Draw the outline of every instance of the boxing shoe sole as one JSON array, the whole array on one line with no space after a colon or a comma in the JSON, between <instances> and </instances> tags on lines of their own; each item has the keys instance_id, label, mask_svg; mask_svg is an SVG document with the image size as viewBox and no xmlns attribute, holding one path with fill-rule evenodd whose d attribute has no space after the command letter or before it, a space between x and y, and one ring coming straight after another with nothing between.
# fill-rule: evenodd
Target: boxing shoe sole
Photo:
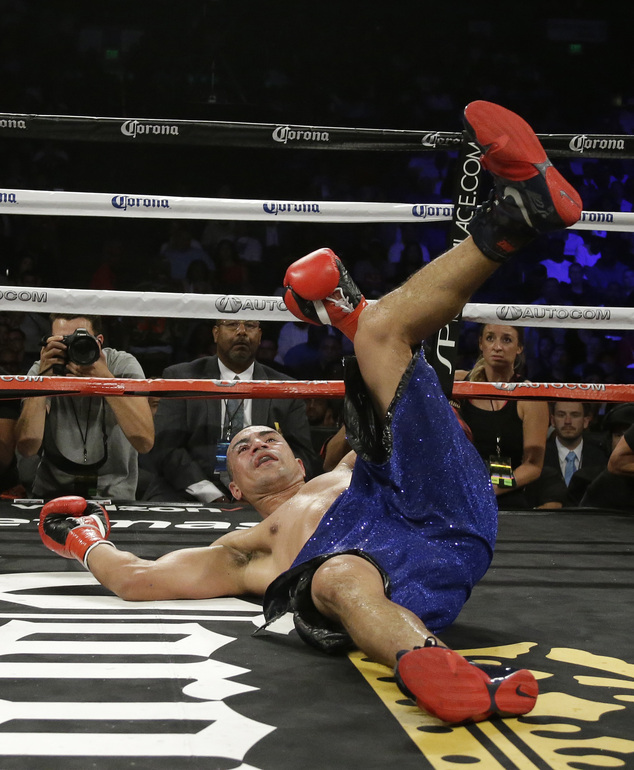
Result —
<instances>
[{"instance_id":1,"label":"boxing shoe sole","mask_svg":"<svg viewBox=\"0 0 634 770\"><path fill-rule=\"evenodd\" d=\"M483 152L482 165L495 176L510 182L527 182L541 175L546 189L542 186L541 195L551 199L555 210L563 226L568 227L578 221L582 211L582 202L577 192L552 165L534 131L526 121L511 111L499 105L485 101L474 101L465 108L464 121L467 131ZM539 217L539 210L547 208L544 202L539 202L536 196L532 195L528 208L532 202ZM511 186L507 190L503 190L504 194L515 197L521 194ZM529 215L528 224L535 225L534 218Z\"/></svg>"},{"instance_id":2,"label":"boxing shoe sole","mask_svg":"<svg viewBox=\"0 0 634 770\"><path fill-rule=\"evenodd\" d=\"M496 713L508 716L519 716L533 710L538 694L538 685L532 673L525 669L517 670L502 678L493 678L454 651L440 647L414 649L400 657L395 670L395 675L400 688L414 700L420 708L447 723L456 724L481 721Z\"/></svg>"}]
</instances>

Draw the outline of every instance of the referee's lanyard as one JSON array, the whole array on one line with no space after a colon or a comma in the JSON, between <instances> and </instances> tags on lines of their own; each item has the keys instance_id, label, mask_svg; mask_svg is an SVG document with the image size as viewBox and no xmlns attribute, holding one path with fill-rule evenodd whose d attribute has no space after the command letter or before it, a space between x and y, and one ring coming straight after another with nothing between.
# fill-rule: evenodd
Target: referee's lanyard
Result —
<instances>
[{"instance_id":1,"label":"referee's lanyard","mask_svg":"<svg viewBox=\"0 0 634 770\"><path fill-rule=\"evenodd\" d=\"M230 410L230 402L225 399L225 412L223 434L222 438L223 442L230 442L232 437L234 420L237 414L242 410L243 418L243 424L244 422L244 411L245 399L242 399L237 405L233 411Z\"/></svg>"},{"instance_id":2,"label":"referee's lanyard","mask_svg":"<svg viewBox=\"0 0 634 770\"><path fill-rule=\"evenodd\" d=\"M244 407L245 401L243 398L232 411L230 407L230 401L224 399L225 412L221 440L217 442L216 449L216 464L214 470L218 473L226 471L227 463L227 452L232 437L234 421L238 412L242 412L242 419L244 423Z\"/></svg>"}]
</instances>

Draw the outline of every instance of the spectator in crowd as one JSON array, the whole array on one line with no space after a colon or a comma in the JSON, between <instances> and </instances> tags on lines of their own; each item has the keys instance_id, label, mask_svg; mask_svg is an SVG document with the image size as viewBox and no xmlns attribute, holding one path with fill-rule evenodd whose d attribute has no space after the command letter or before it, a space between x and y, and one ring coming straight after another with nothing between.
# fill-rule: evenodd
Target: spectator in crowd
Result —
<instances>
[{"instance_id":1,"label":"spectator in crowd","mask_svg":"<svg viewBox=\"0 0 634 770\"><path fill-rule=\"evenodd\" d=\"M213 284L213 273L209 265L203 259L197 258L190 262L188 266L183 284L183 291L187 293L193 293L206 294L213 293L214 289Z\"/></svg>"},{"instance_id":2,"label":"spectator in crowd","mask_svg":"<svg viewBox=\"0 0 634 770\"><path fill-rule=\"evenodd\" d=\"M601 257L601 252L603 245L603 239L604 233L596 231L584 235L571 230L566 232L565 240L564 253L572 259L583 268L588 268L593 266Z\"/></svg>"},{"instance_id":3,"label":"spectator in crowd","mask_svg":"<svg viewBox=\"0 0 634 770\"><path fill-rule=\"evenodd\" d=\"M331 399L323 397L311 397L305 399L307 418L311 427L317 427L338 428L340 423L340 417L342 405L339 399Z\"/></svg>"},{"instance_id":4,"label":"spectator in crowd","mask_svg":"<svg viewBox=\"0 0 634 770\"><path fill-rule=\"evenodd\" d=\"M541 402L493 399L464 399L460 404L459 414L471 430L474 444L489 467L499 508L550 508L561 507L565 498L566 489L553 472L542 473L549 419L547 405ZM521 382L523 343L522 328L502 325L484 324L480 333L480 356L470 371L456 370L455 380L499 382Z\"/></svg>"},{"instance_id":5,"label":"spectator in crowd","mask_svg":"<svg viewBox=\"0 0 634 770\"><path fill-rule=\"evenodd\" d=\"M188 223L181 221L171 222L169 239L160 247L160 257L166 260L169 265L171 277L183 286L187 278L187 272L192 262L200 260L212 271L214 270L214 263L200 243L194 238Z\"/></svg>"},{"instance_id":6,"label":"spectator in crowd","mask_svg":"<svg viewBox=\"0 0 634 770\"><path fill-rule=\"evenodd\" d=\"M325 445L337 432L340 428L343 404L342 400L317 397L305 398L307 418L310 426L310 431L314 449L323 459L325 452Z\"/></svg>"},{"instance_id":7,"label":"spectator in crowd","mask_svg":"<svg viewBox=\"0 0 634 770\"><path fill-rule=\"evenodd\" d=\"M622 283L615 280L610 280L601 292L601 305L605 307L620 307L624 306L625 294Z\"/></svg>"},{"instance_id":8,"label":"spectator in crowd","mask_svg":"<svg viewBox=\"0 0 634 770\"><path fill-rule=\"evenodd\" d=\"M343 347L340 334L336 329L334 334L329 333L329 329L322 327L310 327L308 342L291 348L285 356L284 362L288 369L294 377L303 379L326 380L338 380L343 379Z\"/></svg>"},{"instance_id":9,"label":"spectator in crowd","mask_svg":"<svg viewBox=\"0 0 634 770\"><path fill-rule=\"evenodd\" d=\"M592 284L601 291L605 290L611 282L616 282L622 286L625 270L630 266L626 263L630 258L628 254L622 254L622 243L618 238L620 234L606 235L606 242L600 258L587 272L588 278Z\"/></svg>"},{"instance_id":10,"label":"spectator in crowd","mask_svg":"<svg viewBox=\"0 0 634 770\"><path fill-rule=\"evenodd\" d=\"M565 483L568 490L568 494L565 502L566 506L575 506L579 504L590 482L606 467L609 455L605 445L593 432L588 430L593 416L590 404L583 402L562 401L550 404L550 420L553 430L546 443L546 450L544 462L544 470L554 469Z\"/></svg>"},{"instance_id":11,"label":"spectator in crowd","mask_svg":"<svg viewBox=\"0 0 634 770\"><path fill-rule=\"evenodd\" d=\"M19 314L19 327L25 335L24 347L25 349L25 358L29 366L39 358L40 344L42 337L50 332L50 319L46 313L25 312Z\"/></svg>"},{"instance_id":12,"label":"spectator in crowd","mask_svg":"<svg viewBox=\"0 0 634 770\"><path fill-rule=\"evenodd\" d=\"M256 360L260 363L271 367L282 373L290 374L290 372L279 355L279 351L277 337L270 332L266 333L264 331L256 355Z\"/></svg>"},{"instance_id":13,"label":"spectator in crowd","mask_svg":"<svg viewBox=\"0 0 634 770\"><path fill-rule=\"evenodd\" d=\"M125 267L126 256L123 242L115 238L110 238L103 243L101 259L90 280L90 288L98 290L116 290L122 288L120 276L121 272Z\"/></svg>"},{"instance_id":14,"label":"spectator in crowd","mask_svg":"<svg viewBox=\"0 0 634 770\"><path fill-rule=\"evenodd\" d=\"M164 368L170 363L174 351L171 319L163 317L150 317L129 318L128 328L129 350L137 359L146 373L150 377L157 377Z\"/></svg>"},{"instance_id":15,"label":"spectator in crowd","mask_svg":"<svg viewBox=\"0 0 634 770\"><path fill-rule=\"evenodd\" d=\"M544 382L549 381L551 374L550 357L555 346L555 341L549 330L541 331L534 329L530 329L530 338L533 342L532 348L534 352L533 357L526 356L526 364L529 377L532 381L539 382ZM525 331L525 337L529 336Z\"/></svg>"},{"instance_id":16,"label":"spectator in crowd","mask_svg":"<svg viewBox=\"0 0 634 770\"><path fill-rule=\"evenodd\" d=\"M550 375L547 381L554 382L562 382L564 383L574 381L574 377L570 352L566 346L562 344L556 345L551 353L549 361L550 367Z\"/></svg>"},{"instance_id":17,"label":"spectator in crowd","mask_svg":"<svg viewBox=\"0 0 634 770\"><path fill-rule=\"evenodd\" d=\"M5 344L6 350L11 352L16 363L16 368L10 372L11 374L24 373L28 370L32 362L27 355L25 348L26 342L26 336L23 330L19 327L15 327L8 330Z\"/></svg>"},{"instance_id":18,"label":"spectator in crowd","mask_svg":"<svg viewBox=\"0 0 634 770\"><path fill-rule=\"evenodd\" d=\"M430 261L430 255L428 250L417 240L408 240L403 243L398 261L395 261L392 278L393 285L399 285L405 281L408 277Z\"/></svg>"},{"instance_id":19,"label":"spectator in crowd","mask_svg":"<svg viewBox=\"0 0 634 770\"><path fill-rule=\"evenodd\" d=\"M552 276L545 278L541 286L540 295L534 300L534 304L547 305L566 305L570 303L566 297L560 280Z\"/></svg>"},{"instance_id":20,"label":"spectator in crowd","mask_svg":"<svg viewBox=\"0 0 634 770\"><path fill-rule=\"evenodd\" d=\"M562 295L566 300L566 304L570 304L578 306L592 306L600 304L600 296L597 290L586 277L583 266L577 263L572 263L568 269L569 283L564 284Z\"/></svg>"},{"instance_id":21,"label":"spectator in crowd","mask_svg":"<svg viewBox=\"0 0 634 770\"><path fill-rule=\"evenodd\" d=\"M307 342L309 337L309 324L301 322L290 321L283 324L278 336L278 355L283 361L288 351L297 345Z\"/></svg>"},{"instance_id":22,"label":"spectator in crowd","mask_svg":"<svg viewBox=\"0 0 634 770\"><path fill-rule=\"evenodd\" d=\"M605 337L600 332L585 330L579 330L578 339L582 346L582 355L578 357L581 359L573 368L573 375L577 381L585 381L583 374L589 364L600 366L607 348Z\"/></svg>"},{"instance_id":23,"label":"spectator in crowd","mask_svg":"<svg viewBox=\"0 0 634 770\"><path fill-rule=\"evenodd\" d=\"M569 280L568 273L572 260L568 259L564 251L564 245L561 239L554 237L545 245L546 253L546 257L539 263L546 268L547 273L547 277L564 283ZM547 304L562 304L560 303L548 302Z\"/></svg>"},{"instance_id":24,"label":"spectator in crowd","mask_svg":"<svg viewBox=\"0 0 634 770\"><path fill-rule=\"evenodd\" d=\"M7 346L0 348L0 366L3 370L3 373L12 375L23 374L25 372L21 358L16 351Z\"/></svg>"},{"instance_id":25,"label":"spectator in crowd","mask_svg":"<svg viewBox=\"0 0 634 770\"><path fill-rule=\"evenodd\" d=\"M156 442L150 457L156 472L146 491L145 499L153 500L186 501L196 500L205 503L230 497L222 454L232 436L242 427L253 424L267 425L281 431L298 458L302 460L310 477L321 471L321 465L313 450L304 402L294 399L188 399L162 398L155 418ZM259 321L218 320L213 328L217 355L200 357L190 362L169 366L162 374L167 379L286 380L288 376L255 361L262 334Z\"/></svg>"},{"instance_id":26,"label":"spectator in crowd","mask_svg":"<svg viewBox=\"0 0 634 770\"><path fill-rule=\"evenodd\" d=\"M626 307L634 307L634 268L629 268L624 272L623 281L624 296L623 305Z\"/></svg>"},{"instance_id":27,"label":"spectator in crowd","mask_svg":"<svg viewBox=\"0 0 634 770\"><path fill-rule=\"evenodd\" d=\"M582 366L580 370L579 382L599 384L598 383L606 383L604 368L598 363L589 363Z\"/></svg>"},{"instance_id":28,"label":"spectator in crowd","mask_svg":"<svg viewBox=\"0 0 634 770\"><path fill-rule=\"evenodd\" d=\"M621 510L634 513L634 467L632 463L634 442L634 403L624 403L613 407L605 416L602 426L609 434L611 451L607 467L589 485L580 503L580 507Z\"/></svg>"},{"instance_id":29,"label":"spectator in crowd","mask_svg":"<svg viewBox=\"0 0 634 770\"><path fill-rule=\"evenodd\" d=\"M247 289L250 278L248 265L240 257L236 243L228 239L223 239L217 244L213 254L213 258L216 268L219 291L227 293L242 293Z\"/></svg>"},{"instance_id":30,"label":"spectator in crowd","mask_svg":"<svg viewBox=\"0 0 634 770\"><path fill-rule=\"evenodd\" d=\"M18 483L17 467L15 454L16 444L16 425L20 411L18 402L13 399L0 399L0 496L10 492ZM0 375L12 374L11 373L0 364Z\"/></svg>"},{"instance_id":31,"label":"spectator in crowd","mask_svg":"<svg viewBox=\"0 0 634 770\"><path fill-rule=\"evenodd\" d=\"M206 319L203 319L183 325L180 334L178 327L179 325L177 321L174 337L176 347L173 360L169 363L180 363L201 357L213 355L216 353L216 345L214 339L214 322Z\"/></svg>"},{"instance_id":32,"label":"spectator in crowd","mask_svg":"<svg viewBox=\"0 0 634 770\"><path fill-rule=\"evenodd\" d=\"M143 397L43 397L24 398L16 430L18 454L25 459L23 476L20 458L19 465L21 477L33 496L45 499L67 494L107 497L122 500L135 500L138 472L138 453L146 453L152 448L154 432L148 399ZM105 347L100 317L54 314L51 318L50 336L44 341L39 361L35 362L28 374L46 376L67 374L80 377L144 379L144 372L136 359L129 353ZM39 456L32 481L33 464L28 459ZM69 338L83 329L89 336Z\"/></svg>"}]
</instances>

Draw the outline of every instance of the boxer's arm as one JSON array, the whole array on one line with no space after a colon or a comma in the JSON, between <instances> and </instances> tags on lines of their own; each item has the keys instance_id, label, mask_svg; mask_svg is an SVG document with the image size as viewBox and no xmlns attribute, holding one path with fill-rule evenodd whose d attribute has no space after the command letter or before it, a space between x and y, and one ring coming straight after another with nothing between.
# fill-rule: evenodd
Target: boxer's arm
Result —
<instances>
[{"instance_id":1,"label":"boxer's arm","mask_svg":"<svg viewBox=\"0 0 634 770\"><path fill-rule=\"evenodd\" d=\"M608 471L620 475L634 475L634 426L631 426L619 440L608 461Z\"/></svg>"},{"instance_id":2,"label":"boxer's arm","mask_svg":"<svg viewBox=\"0 0 634 770\"><path fill-rule=\"evenodd\" d=\"M171 552L154 561L142 559L131 553L101 546L93 548L87 559L87 566L100 583L124 600L137 601L200 599L240 595L247 592L246 570L249 560L244 554L229 546L216 544L209 547L184 549Z\"/></svg>"},{"instance_id":3,"label":"boxer's arm","mask_svg":"<svg viewBox=\"0 0 634 770\"><path fill-rule=\"evenodd\" d=\"M350 451L350 446L347 440L346 433L346 428L344 424L338 432L331 436L322 450L323 454L323 468L325 472L331 471L343 460Z\"/></svg>"},{"instance_id":4,"label":"boxer's arm","mask_svg":"<svg viewBox=\"0 0 634 770\"><path fill-rule=\"evenodd\" d=\"M353 451L348 446L345 454L340 460L337 464L334 469L335 471L339 470L344 471L351 473L354 467L357 458L357 454Z\"/></svg>"}]
</instances>

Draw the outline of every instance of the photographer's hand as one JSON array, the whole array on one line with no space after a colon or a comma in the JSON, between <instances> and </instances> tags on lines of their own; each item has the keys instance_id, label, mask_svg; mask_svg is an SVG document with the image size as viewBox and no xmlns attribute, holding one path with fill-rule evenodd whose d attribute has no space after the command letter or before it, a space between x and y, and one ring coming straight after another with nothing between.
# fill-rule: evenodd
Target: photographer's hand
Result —
<instances>
[{"instance_id":1,"label":"photographer's hand","mask_svg":"<svg viewBox=\"0 0 634 770\"><path fill-rule=\"evenodd\" d=\"M34 456L39 452L43 438L46 418L48 411L48 397L30 397L23 400L21 409L21 413L16 425L16 449L24 457ZM62 335L52 335L47 339L40 352L39 371L42 376L60 376L52 369L58 367L64 371L66 359L66 345L62 344ZM62 370L59 374L64 374Z\"/></svg>"},{"instance_id":2,"label":"photographer's hand","mask_svg":"<svg viewBox=\"0 0 634 770\"><path fill-rule=\"evenodd\" d=\"M99 359L91 365L80 365L70 361L68 362L67 367L68 374L78 377L111 378L114 376L108 368L106 361L106 357L102 349Z\"/></svg>"},{"instance_id":3,"label":"photographer's hand","mask_svg":"<svg viewBox=\"0 0 634 770\"><path fill-rule=\"evenodd\" d=\"M61 335L56 335L48 338L47 344L41 348L40 359L40 374L44 376L54 376L53 367L57 366L64 368L66 357L66 345L63 344Z\"/></svg>"}]
</instances>

